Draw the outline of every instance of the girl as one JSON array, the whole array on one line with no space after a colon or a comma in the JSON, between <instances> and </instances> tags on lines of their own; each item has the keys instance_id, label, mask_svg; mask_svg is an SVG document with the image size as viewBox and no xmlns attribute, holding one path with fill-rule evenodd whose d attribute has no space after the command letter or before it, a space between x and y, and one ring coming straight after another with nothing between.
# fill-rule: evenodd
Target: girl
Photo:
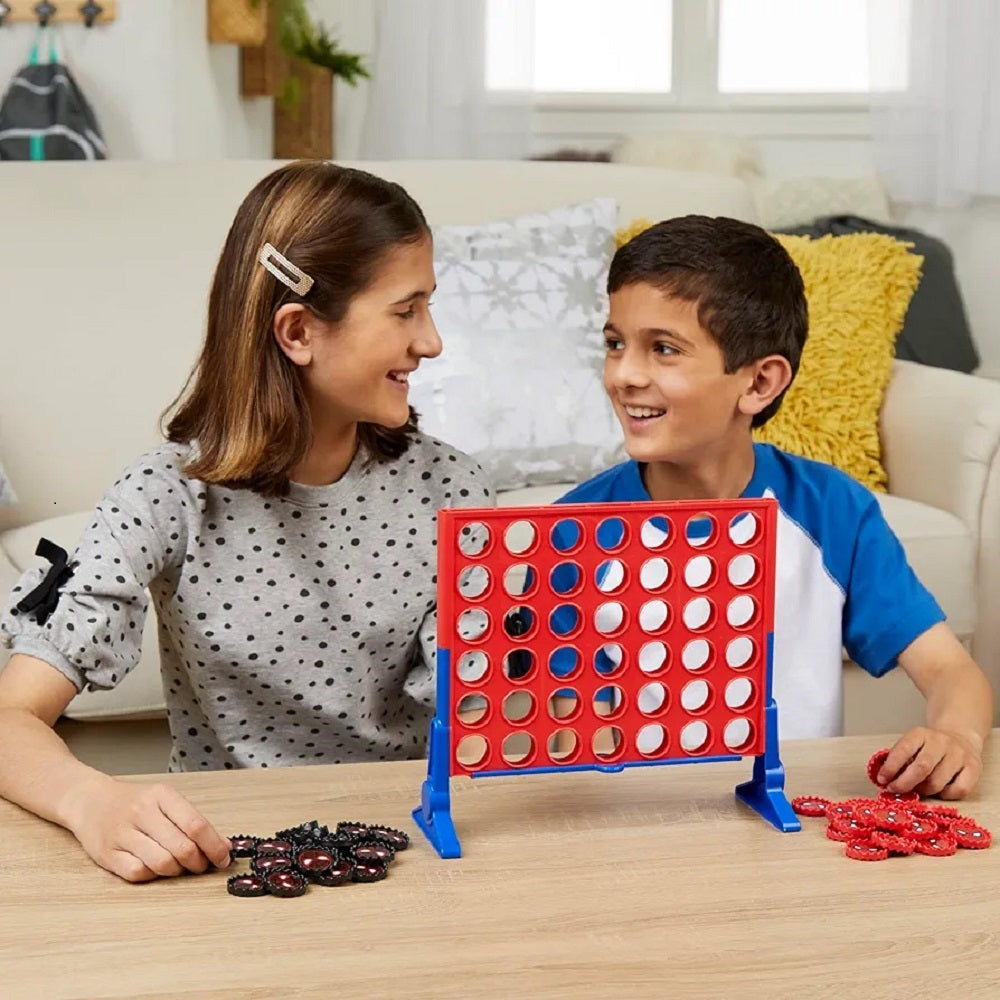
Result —
<instances>
[{"instance_id":1,"label":"girl","mask_svg":"<svg viewBox=\"0 0 1000 1000\"><path fill-rule=\"evenodd\" d=\"M0 795L70 830L95 862L132 882L229 864L229 843L172 788L119 782L76 761L51 727L78 690L114 687L138 661L147 587L158 613L163 681L172 738L171 771L409 758L422 756L434 693L435 510L493 502L483 474L470 458L419 432L407 399L408 374L442 347L427 306L435 285L430 232L420 209L401 187L365 173L318 161L284 166L261 181L243 202L226 239L211 289L206 339L197 364L166 425L167 442L139 459L106 494L70 562L52 545L50 572L30 571L15 588L0 627L14 654L0 677Z\"/></svg>"}]
</instances>

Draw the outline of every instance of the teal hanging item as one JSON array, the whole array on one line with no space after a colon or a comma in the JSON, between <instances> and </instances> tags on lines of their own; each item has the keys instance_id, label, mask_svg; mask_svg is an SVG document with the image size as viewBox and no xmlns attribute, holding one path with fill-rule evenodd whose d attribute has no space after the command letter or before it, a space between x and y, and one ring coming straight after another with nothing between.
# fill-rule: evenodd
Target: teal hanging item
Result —
<instances>
[{"instance_id":1,"label":"teal hanging item","mask_svg":"<svg viewBox=\"0 0 1000 1000\"><path fill-rule=\"evenodd\" d=\"M97 160L106 158L106 150L100 128L90 106L66 65L59 60L51 27L39 29L31 49L28 63L14 75L0 104L0 160ZM41 54L46 50L47 62L41 62Z\"/></svg>"}]
</instances>

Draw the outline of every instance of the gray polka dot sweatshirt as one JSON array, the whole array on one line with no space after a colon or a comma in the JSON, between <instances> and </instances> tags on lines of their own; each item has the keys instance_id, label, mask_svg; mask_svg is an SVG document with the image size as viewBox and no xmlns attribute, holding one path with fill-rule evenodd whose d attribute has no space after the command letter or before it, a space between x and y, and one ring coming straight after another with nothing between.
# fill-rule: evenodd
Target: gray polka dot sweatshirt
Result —
<instances>
[{"instance_id":1,"label":"gray polka dot sweatshirt","mask_svg":"<svg viewBox=\"0 0 1000 1000\"><path fill-rule=\"evenodd\" d=\"M277 499L206 484L181 474L190 453L188 447L164 443L131 466L98 504L94 520L71 556L75 569L45 625L13 608L44 576L44 569L29 570L15 587L0 626L11 649L48 661L80 689L112 689L138 662L148 592L157 610L162 677L172 738L171 771L400 759L422 756L435 695L436 510L444 507L493 505L485 475L471 458L428 436L418 435L402 457L388 463L366 462L361 452L341 479L328 487L292 484L288 496Z\"/></svg>"}]
</instances>

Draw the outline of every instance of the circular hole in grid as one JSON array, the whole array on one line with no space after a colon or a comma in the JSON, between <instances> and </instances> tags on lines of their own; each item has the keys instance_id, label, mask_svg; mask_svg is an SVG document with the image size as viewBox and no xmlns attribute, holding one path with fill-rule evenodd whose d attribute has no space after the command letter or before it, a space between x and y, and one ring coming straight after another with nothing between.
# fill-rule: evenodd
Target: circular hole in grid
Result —
<instances>
[{"instance_id":1,"label":"circular hole in grid","mask_svg":"<svg viewBox=\"0 0 1000 1000\"><path fill-rule=\"evenodd\" d=\"M727 748L734 752L740 752L746 749L752 744L754 736L754 730L750 721L744 718L736 718L729 721L726 725L723 732L723 740Z\"/></svg>"},{"instance_id":2,"label":"circular hole in grid","mask_svg":"<svg viewBox=\"0 0 1000 1000\"><path fill-rule=\"evenodd\" d=\"M637 701L637 707L642 714L650 716L659 714L666 709L668 697L667 689L663 684L656 682L644 684L638 692Z\"/></svg>"},{"instance_id":3,"label":"circular hole in grid","mask_svg":"<svg viewBox=\"0 0 1000 1000\"><path fill-rule=\"evenodd\" d=\"M669 607L663 600L655 599L644 603L640 608L639 619L640 628L647 634L657 634L665 628L669 619Z\"/></svg>"},{"instance_id":4,"label":"circular hole in grid","mask_svg":"<svg viewBox=\"0 0 1000 1000\"><path fill-rule=\"evenodd\" d=\"M606 594L614 594L624 586L626 579L626 573L624 563L619 559L609 559L602 562L595 571L595 583L599 591Z\"/></svg>"},{"instance_id":5,"label":"circular hole in grid","mask_svg":"<svg viewBox=\"0 0 1000 1000\"><path fill-rule=\"evenodd\" d=\"M688 682L681 691L681 704L686 712L693 713L704 711L709 705L711 694L711 688L707 682L701 679Z\"/></svg>"},{"instance_id":6,"label":"circular hole in grid","mask_svg":"<svg viewBox=\"0 0 1000 1000\"><path fill-rule=\"evenodd\" d=\"M603 635L614 635L623 628L625 621L625 608L621 603L614 601L601 603L594 612L594 626L597 632Z\"/></svg>"},{"instance_id":7,"label":"circular hole in grid","mask_svg":"<svg viewBox=\"0 0 1000 1000\"><path fill-rule=\"evenodd\" d=\"M550 653L548 661L548 668L551 675L561 680L575 675L581 667L581 656L578 650L572 646L559 646Z\"/></svg>"},{"instance_id":8,"label":"circular hole in grid","mask_svg":"<svg viewBox=\"0 0 1000 1000\"><path fill-rule=\"evenodd\" d=\"M686 627L691 631L698 631L703 630L711 626L714 616L714 607L711 601L705 597L697 597L687 603L683 612L683 620Z\"/></svg>"},{"instance_id":9,"label":"circular hole in grid","mask_svg":"<svg viewBox=\"0 0 1000 1000\"><path fill-rule=\"evenodd\" d=\"M566 638L574 635L580 630L582 623L582 616L577 606L570 604L561 604L554 608L549 615L549 628L552 634L558 638Z\"/></svg>"},{"instance_id":10,"label":"circular hole in grid","mask_svg":"<svg viewBox=\"0 0 1000 1000\"><path fill-rule=\"evenodd\" d=\"M558 722L566 722L571 721L580 715L581 708L581 701L577 692L573 689L566 688L552 693L548 698L547 707L549 717Z\"/></svg>"},{"instance_id":11,"label":"circular hole in grid","mask_svg":"<svg viewBox=\"0 0 1000 1000\"><path fill-rule=\"evenodd\" d=\"M593 698L592 707L595 715L607 718L616 718L625 710L624 695L622 689L616 685L606 685L596 691Z\"/></svg>"},{"instance_id":12,"label":"circular hole in grid","mask_svg":"<svg viewBox=\"0 0 1000 1000\"><path fill-rule=\"evenodd\" d=\"M636 738L636 749L643 757L657 757L662 755L666 752L668 745L667 733L663 726L655 723L651 723L643 726L638 730Z\"/></svg>"},{"instance_id":13,"label":"circular hole in grid","mask_svg":"<svg viewBox=\"0 0 1000 1000\"><path fill-rule=\"evenodd\" d=\"M537 587L538 575L535 567L527 563L514 563L507 567L503 576L503 588L507 595L515 598L529 595L534 592Z\"/></svg>"},{"instance_id":14,"label":"circular hole in grid","mask_svg":"<svg viewBox=\"0 0 1000 1000\"><path fill-rule=\"evenodd\" d=\"M760 532L760 521L753 512L747 511L735 514L729 522L728 532L730 540L735 544L741 546L747 546L756 541Z\"/></svg>"},{"instance_id":15,"label":"circular hole in grid","mask_svg":"<svg viewBox=\"0 0 1000 1000\"><path fill-rule=\"evenodd\" d=\"M480 608L473 608L464 610L458 617L457 628L459 636L466 642L477 642L485 638L490 628L490 619L486 611Z\"/></svg>"},{"instance_id":16,"label":"circular hole in grid","mask_svg":"<svg viewBox=\"0 0 1000 1000\"><path fill-rule=\"evenodd\" d=\"M746 587L756 582L759 574L759 564L755 557L748 553L742 553L731 560L728 567L728 578L731 584L738 587Z\"/></svg>"},{"instance_id":17,"label":"circular hole in grid","mask_svg":"<svg viewBox=\"0 0 1000 1000\"><path fill-rule=\"evenodd\" d=\"M735 710L739 710L749 706L755 694L754 684L747 678L741 677L732 680L726 685L725 694L725 702L728 708Z\"/></svg>"},{"instance_id":18,"label":"circular hole in grid","mask_svg":"<svg viewBox=\"0 0 1000 1000\"><path fill-rule=\"evenodd\" d=\"M530 765L534 756L535 750L534 737L528 732L516 732L508 734L504 739L501 748L501 755L505 763L511 767L524 767Z\"/></svg>"},{"instance_id":19,"label":"circular hole in grid","mask_svg":"<svg viewBox=\"0 0 1000 1000\"><path fill-rule=\"evenodd\" d=\"M685 535L688 545L694 548L702 548L711 544L715 541L717 534L717 525L714 518L709 514L703 512L694 515L688 519L685 528Z\"/></svg>"},{"instance_id":20,"label":"circular hole in grid","mask_svg":"<svg viewBox=\"0 0 1000 1000\"><path fill-rule=\"evenodd\" d=\"M750 665L755 656L756 647L752 639L746 636L741 636L730 641L726 648L726 664L733 669L744 669Z\"/></svg>"},{"instance_id":21,"label":"circular hole in grid","mask_svg":"<svg viewBox=\"0 0 1000 1000\"><path fill-rule=\"evenodd\" d=\"M525 681L534 676L537 661L534 651L526 647L509 650L504 657L502 664L503 675L511 681Z\"/></svg>"},{"instance_id":22,"label":"circular hole in grid","mask_svg":"<svg viewBox=\"0 0 1000 1000\"><path fill-rule=\"evenodd\" d=\"M516 556L525 554L533 549L537 541L537 529L532 522L525 520L518 520L508 525L504 532L504 545L509 553Z\"/></svg>"},{"instance_id":23,"label":"circular hole in grid","mask_svg":"<svg viewBox=\"0 0 1000 1000\"><path fill-rule=\"evenodd\" d=\"M658 556L645 560L640 570L640 585L648 592L657 592L665 587L669 580L670 572L670 566L666 559Z\"/></svg>"},{"instance_id":24,"label":"circular hole in grid","mask_svg":"<svg viewBox=\"0 0 1000 1000\"><path fill-rule=\"evenodd\" d=\"M621 518L615 517L609 517L599 522L595 534L595 540L599 548L607 552L614 552L623 547L627 539L627 526Z\"/></svg>"},{"instance_id":25,"label":"circular hole in grid","mask_svg":"<svg viewBox=\"0 0 1000 1000\"><path fill-rule=\"evenodd\" d=\"M598 674L605 676L612 675L618 672L624 663L625 651L619 643L606 643L597 649L594 654L594 667Z\"/></svg>"},{"instance_id":26,"label":"circular hole in grid","mask_svg":"<svg viewBox=\"0 0 1000 1000\"><path fill-rule=\"evenodd\" d=\"M668 663L668 650L665 644L659 641L652 641L644 644L640 649L638 661L640 670L646 674L655 674L665 669Z\"/></svg>"},{"instance_id":27,"label":"circular hole in grid","mask_svg":"<svg viewBox=\"0 0 1000 1000\"><path fill-rule=\"evenodd\" d=\"M594 754L600 761L613 761L624 753L624 743L622 731L618 726L611 725L598 728L593 735L592 748Z\"/></svg>"},{"instance_id":28,"label":"circular hole in grid","mask_svg":"<svg viewBox=\"0 0 1000 1000\"><path fill-rule=\"evenodd\" d=\"M566 518L558 521L552 528L550 532L550 544L555 551L562 554L568 554L577 550L583 542L583 531L579 522L571 518Z\"/></svg>"},{"instance_id":29,"label":"circular hole in grid","mask_svg":"<svg viewBox=\"0 0 1000 1000\"><path fill-rule=\"evenodd\" d=\"M682 729L680 735L680 746L686 753L693 754L701 752L708 746L710 734L708 726L704 721L698 720L686 724Z\"/></svg>"},{"instance_id":30,"label":"circular hole in grid","mask_svg":"<svg viewBox=\"0 0 1000 1000\"><path fill-rule=\"evenodd\" d=\"M549 736L547 744L547 752L551 761L558 764L568 764L573 762L579 754L580 748L580 741L576 732L570 729L561 729L555 731Z\"/></svg>"},{"instance_id":31,"label":"circular hole in grid","mask_svg":"<svg viewBox=\"0 0 1000 1000\"><path fill-rule=\"evenodd\" d=\"M456 757L459 763L468 768L474 768L482 764L488 755L489 745L484 736L477 734L470 734L461 739L456 748Z\"/></svg>"},{"instance_id":32,"label":"circular hole in grid","mask_svg":"<svg viewBox=\"0 0 1000 1000\"><path fill-rule=\"evenodd\" d=\"M503 620L503 631L511 639L523 638L534 633L536 620L535 614L529 606L523 605L518 605L509 609L505 614Z\"/></svg>"},{"instance_id":33,"label":"circular hole in grid","mask_svg":"<svg viewBox=\"0 0 1000 1000\"><path fill-rule=\"evenodd\" d=\"M707 587L715 578L715 562L706 555L698 555L687 561L684 572L684 579L687 586L691 589L697 590Z\"/></svg>"},{"instance_id":34,"label":"circular hole in grid","mask_svg":"<svg viewBox=\"0 0 1000 1000\"><path fill-rule=\"evenodd\" d=\"M490 574L484 565L466 566L459 574L458 581L458 591L466 600L474 600L483 596L487 591L490 585Z\"/></svg>"},{"instance_id":35,"label":"circular hole in grid","mask_svg":"<svg viewBox=\"0 0 1000 1000\"><path fill-rule=\"evenodd\" d=\"M524 724L532 719L535 713L536 707L534 696L529 691L521 690L509 693L504 699L502 706L503 717L511 724Z\"/></svg>"},{"instance_id":36,"label":"circular hole in grid","mask_svg":"<svg viewBox=\"0 0 1000 1000\"><path fill-rule=\"evenodd\" d=\"M488 714L489 704L488 698L480 694L468 694L461 698L456 708L461 724L468 726L474 726L484 722Z\"/></svg>"},{"instance_id":37,"label":"circular hole in grid","mask_svg":"<svg viewBox=\"0 0 1000 1000\"><path fill-rule=\"evenodd\" d=\"M663 548L670 540L672 529L670 521L665 517L657 515L643 520L640 531L640 541L646 549L653 551Z\"/></svg>"},{"instance_id":38,"label":"circular hole in grid","mask_svg":"<svg viewBox=\"0 0 1000 1000\"><path fill-rule=\"evenodd\" d=\"M747 594L742 594L732 599L728 604L726 615L728 624L734 628L741 628L750 625L756 617L757 605L753 597Z\"/></svg>"},{"instance_id":39,"label":"circular hole in grid","mask_svg":"<svg viewBox=\"0 0 1000 1000\"><path fill-rule=\"evenodd\" d=\"M484 524L480 522L473 522L463 526L459 533L458 545L461 553L467 557L475 557L481 555L487 548L491 539L490 529Z\"/></svg>"},{"instance_id":40,"label":"circular hole in grid","mask_svg":"<svg viewBox=\"0 0 1000 1000\"><path fill-rule=\"evenodd\" d=\"M478 651L467 651L458 659L457 672L459 678L463 683L472 684L483 680L486 676L489 666L489 659L485 652Z\"/></svg>"},{"instance_id":41,"label":"circular hole in grid","mask_svg":"<svg viewBox=\"0 0 1000 1000\"><path fill-rule=\"evenodd\" d=\"M573 562L561 562L551 569L549 580L550 589L558 596L569 596L575 594L582 588L583 576L580 566Z\"/></svg>"},{"instance_id":42,"label":"circular hole in grid","mask_svg":"<svg viewBox=\"0 0 1000 1000\"><path fill-rule=\"evenodd\" d=\"M705 669L710 665L712 646L706 639L696 639L687 643L682 652L682 662L686 670L693 673Z\"/></svg>"}]
</instances>

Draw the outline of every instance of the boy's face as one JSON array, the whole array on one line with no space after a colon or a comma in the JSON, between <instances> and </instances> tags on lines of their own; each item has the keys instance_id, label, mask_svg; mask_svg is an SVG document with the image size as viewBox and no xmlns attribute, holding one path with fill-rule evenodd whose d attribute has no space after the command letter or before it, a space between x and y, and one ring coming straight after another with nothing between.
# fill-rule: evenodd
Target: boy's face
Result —
<instances>
[{"instance_id":1,"label":"boy's face","mask_svg":"<svg viewBox=\"0 0 1000 1000\"><path fill-rule=\"evenodd\" d=\"M726 374L722 349L697 320L697 303L671 297L645 282L626 285L610 295L610 309L605 331L604 387L622 426L628 455L641 462L665 462L691 466L723 456L731 446L745 445L749 440L750 416L741 412L739 401L754 377L745 369Z\"/></svg>"}]
</instances>

